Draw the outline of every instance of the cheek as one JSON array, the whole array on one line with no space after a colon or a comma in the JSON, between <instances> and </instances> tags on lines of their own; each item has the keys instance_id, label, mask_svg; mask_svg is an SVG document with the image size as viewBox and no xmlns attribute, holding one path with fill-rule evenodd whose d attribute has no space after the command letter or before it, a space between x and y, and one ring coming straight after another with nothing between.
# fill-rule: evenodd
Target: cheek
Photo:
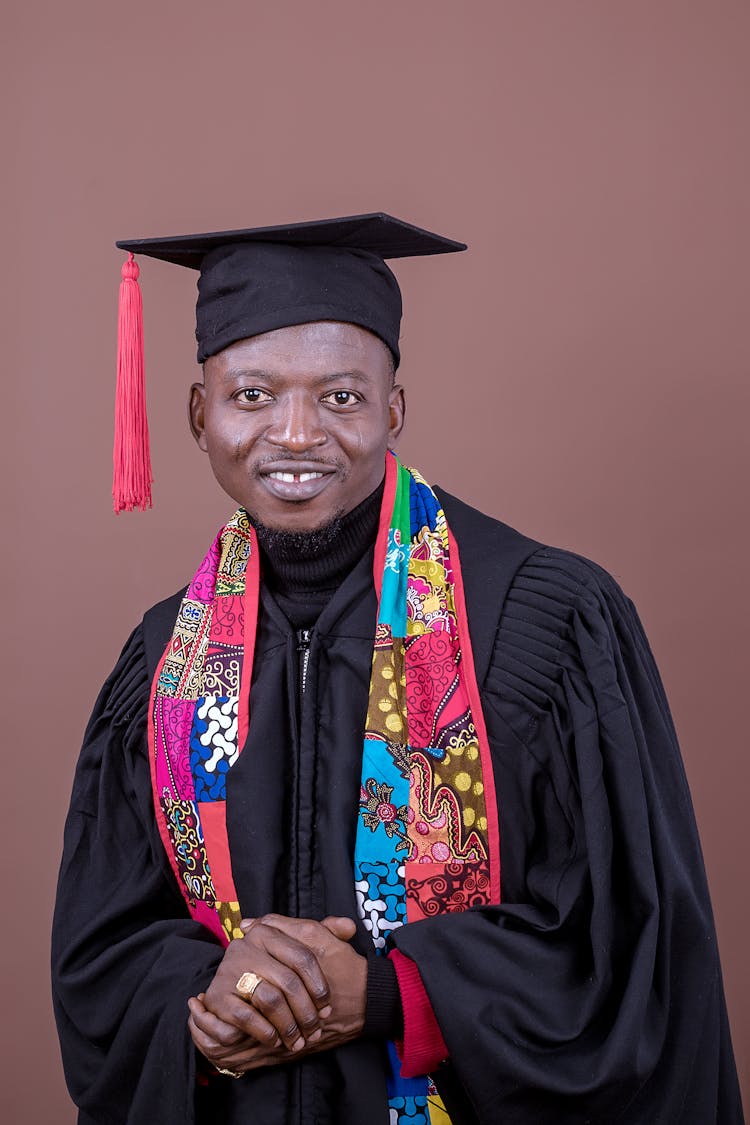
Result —
<instances>
[{"instance_id":1,"label":"cheek","mask_svg":"<svg viewBox=\"0 0 750 1125\"><path fill-rule=\"evenodd\" d=\"M217 467L223 463L228 465L240 459L246 451L246 435L242 426L236 424L236 419L229 417L221 410L215 408L207 412L206 419L206 431L207 448L210 460Z\"/></svg>"}]
</instances>

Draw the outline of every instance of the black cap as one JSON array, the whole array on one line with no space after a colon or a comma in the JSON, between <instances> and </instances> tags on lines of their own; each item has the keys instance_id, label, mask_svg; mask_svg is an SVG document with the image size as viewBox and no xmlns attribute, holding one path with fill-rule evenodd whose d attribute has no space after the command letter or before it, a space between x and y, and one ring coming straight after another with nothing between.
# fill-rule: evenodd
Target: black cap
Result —
<instances>
[{"instance_id":1,"label":"black cap","mask_svg":"<svg viewBox=\"0 0 750 1125\"><path fill-rule=\"evenodd\" d=\"M199 363L238 340L275 329L320 320L335 320L357 324L377 334L392 351L397 366L400 358L398 342L401 314L400 288L384 259L465 251L466 245L425 230L381 212L301 223L163 238L117 241L118 248L199 270L196 330Z\"/></svg>"}]
</instances>

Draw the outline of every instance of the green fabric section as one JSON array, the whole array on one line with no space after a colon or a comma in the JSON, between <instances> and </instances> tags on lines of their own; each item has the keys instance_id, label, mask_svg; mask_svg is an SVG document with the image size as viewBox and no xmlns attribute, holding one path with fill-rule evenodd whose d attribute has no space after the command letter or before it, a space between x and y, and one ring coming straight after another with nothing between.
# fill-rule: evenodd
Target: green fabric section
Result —
<instances>
[{"instance_id":1,"label":"green fabric section","mask_svg":"<svg viewBox=\"0 0 750 1125\"><path fill-rule=\"evenodd\" d=\"M406 468L398 461L398 472L397 487L391 526L393 528L398 528L400 532L400 540L402 545L409 545L411 536L410 515L410 474Z\"/></svg>"}]
</instances>

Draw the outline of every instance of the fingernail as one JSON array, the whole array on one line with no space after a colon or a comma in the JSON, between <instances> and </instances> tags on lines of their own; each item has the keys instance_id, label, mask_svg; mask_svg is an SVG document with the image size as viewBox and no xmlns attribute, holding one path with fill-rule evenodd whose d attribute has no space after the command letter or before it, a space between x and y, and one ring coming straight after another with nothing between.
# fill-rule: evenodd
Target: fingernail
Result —
<instances>
[{"instance_id":1,"label":"fingernail","mask_svg":"<svg viewBox=\"0 0 750 1125\"><path fill-rule=\"evenodd\" d=\"M326 1005L325 1007L319 1010L319 1016L322 1018L328 1018L332 1013L332 1008L330 1005Z\"/></svg>"},{"instance_id":2,"label":"fingernail","mask_svg":"<svg viewBox=\"0 0 750 1125\"><path fill-rule=\"evenodd\" d=\"M319 1028L306 1038L308 1042L316 1042L321 1038L323 1029Z\"/></svg>"},{"instance_id":3,"label":"fingernail","mask_svg":"<svg viewBox=\"0 0 750 1125\"><path fill-rule=\"evenodd\" d=\"M300 1036L293 1044L291 1049L295 1052L301 1050L305 1046L305 1042L304 1038Z\"/></svg>"}]
</instances>

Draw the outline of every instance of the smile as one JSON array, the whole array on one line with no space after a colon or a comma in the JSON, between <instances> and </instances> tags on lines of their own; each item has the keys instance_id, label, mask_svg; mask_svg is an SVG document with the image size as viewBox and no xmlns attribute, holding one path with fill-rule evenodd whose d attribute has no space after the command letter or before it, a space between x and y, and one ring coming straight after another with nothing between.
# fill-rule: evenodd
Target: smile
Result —
<instances>
[{"instance_id":1,"label":"smile","mask_svg":"<svg viewBox=\"0 0 750 1125\"><path fill-rule=\"evenodd\" d=\"M338 476L334 468L315 468L311 465L304 467L288 463L277 468L270 466L260 473L260 478L270 493L278 499L297 503L311 500L322 492Z\"/></svg>"},{"instance_id":2,"label":"smile","mask_svg":"<svg viewBox=\"0 0 750 1125\"><path fill-rule=\"evenodd\" d=\"M304 482L322 478L325 474L318 472L302 472L297 474L288 472L273 472L267 475L272 479L282 481L287 483Z\"/></svg>"}]
</instances>

